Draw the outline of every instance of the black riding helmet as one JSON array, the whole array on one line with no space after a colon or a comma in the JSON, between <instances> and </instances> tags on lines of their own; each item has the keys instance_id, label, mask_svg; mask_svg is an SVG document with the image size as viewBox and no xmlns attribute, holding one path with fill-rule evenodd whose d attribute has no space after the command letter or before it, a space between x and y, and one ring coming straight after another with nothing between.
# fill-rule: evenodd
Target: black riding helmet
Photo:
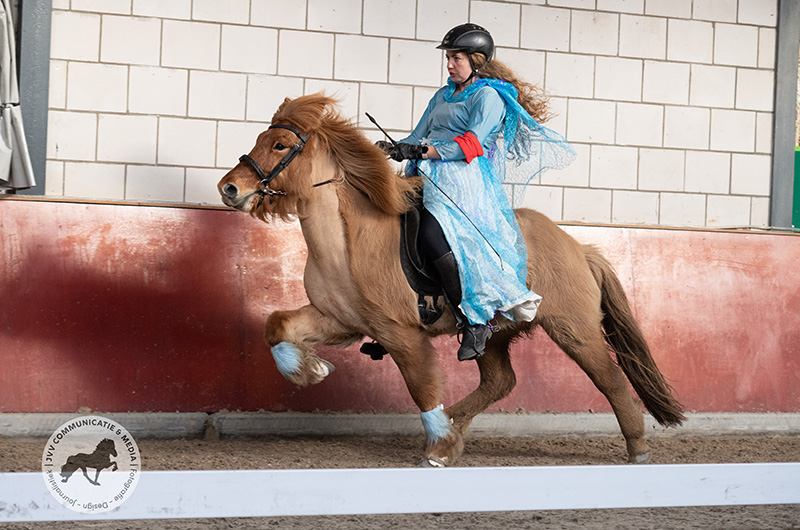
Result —
<instances>
[{"instance_id":1,"label":"black riding helmet","mask_svg":"<svg viewBox=\"0 0 800 530\"><path fill-rule=\"evenodd\" d=\"M492 60L494 49L494 43L492 37L486 29L476 24L469 23L465 23L451 29L444 37L441 44L436 48L446 50L456 50L465 52L469 55L476 52L481 53L486 57L486 65ZM472 63L471 57L469 62ZM473 64L473 72L475 71Z\"/></svg>"}]
</instances>

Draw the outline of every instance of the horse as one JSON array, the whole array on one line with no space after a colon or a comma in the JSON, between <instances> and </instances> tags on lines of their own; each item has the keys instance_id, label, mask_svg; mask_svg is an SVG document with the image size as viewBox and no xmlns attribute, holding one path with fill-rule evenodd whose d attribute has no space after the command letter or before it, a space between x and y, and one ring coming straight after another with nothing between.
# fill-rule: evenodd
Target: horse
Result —
<instances>
[{"instance_id":1,"label":"horse","mask_svg":"<svg viewBox=\"0 0 800 530\"><path fill-rule=\"evenodd\" d=\"M86 478L91 484L99 486L98 478L101 470L112 467L112 471L116 471L118 467L117 463L111 460L110 456L117 457L117 452L115 446L114 441L106 438L99 442L95 449L91 454L81 453L69 456L66 461L61 470L62 482L66 483L75 471L81 470ZM90 478L87 472L87 468L97 469L94 480Z\"/></svg>"},{"instance_id":2,"label":"horse","mask_svg":"<svg viewBox=\"0 0 800 530\"><path fill-rule=\"evenodd\" d=\"M347 346L369 336L383 346L397 366L420 413L427 440L421 465L428 467L449 467L463 453L465 435L474 417L510 393L517 383L509 354L509 344L539 327L581 368L610 403L626 442L629 463L649 462L643 413L628 387L628 380L646 409L663 426L678 426L685 420L682 407L654 361L645 338L632 313L625 292L613 268L595 247L580 244L540 212L528 209L514 210L528 249L527 287L544 297L533 322L513 322L498 316L484 355L477 359L480 376L479 386L456 404L443 408L444 378L430 338L457 332L455 319L440 297L437 302L444 315L428 326L421 321L417 297L403 273L400 255L401 237L400 215L410 210L420 194L421 177L402 177L388 159L351 121L341 116L335 100L320 93L284 100L273 116L270 127L257 137L255 145L217 184L223 203L263 221L298 219L309 252L304 273L304 287L310 303L297 309L275 311L267 317L263 336L283 377L298 387L319 383L333 371L333 365L317 356L313 345Z\"/></svg>"}]
</instances>

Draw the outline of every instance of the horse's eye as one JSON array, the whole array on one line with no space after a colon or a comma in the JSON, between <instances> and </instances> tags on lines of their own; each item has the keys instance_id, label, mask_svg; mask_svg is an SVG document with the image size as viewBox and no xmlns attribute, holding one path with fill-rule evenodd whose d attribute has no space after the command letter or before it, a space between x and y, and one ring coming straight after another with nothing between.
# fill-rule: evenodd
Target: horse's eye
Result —
<instances>
[{"instance_id":1,"label":"horse's eye","mask_svg":"<svg viewBox=\"0 0 800 530\"><path fill-rule=\"evenodd\" d=\"M281 151L286 149L286 145L285 147L282 143L276 143L274 147L275 150L277 150Z\"/></svg>"}]
</instances>

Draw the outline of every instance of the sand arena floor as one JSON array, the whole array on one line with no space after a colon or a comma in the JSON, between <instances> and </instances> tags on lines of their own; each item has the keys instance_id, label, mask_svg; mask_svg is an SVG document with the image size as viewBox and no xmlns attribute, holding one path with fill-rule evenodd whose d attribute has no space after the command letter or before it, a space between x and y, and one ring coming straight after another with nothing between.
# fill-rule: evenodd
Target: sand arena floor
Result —
<instances>
[{"instance_id":1,"label":"sand arena floor","mask_svg":"<svg viewBox=\"0 0 800 530\"><path fill-rule=\"evenodd\" d=\"M557 529L613 528L618 529L800 529L800 505L688 508L420 514L208 519L143 521L113 521L46 523L16 523L3 525L10 530L40 528L69 529L217 529L276 528L299 529L381 529L389 527L428 529L508 529L512 528ZM421 456L422 439L418 437L381 437L331 436L224 438L214 441L199 439L143 439L138 441L144 470L233 469L381 468L414 466ZM626 465L624 442L621 436L585 438L570 437L548 438L468 438L465 453L456 465L463 466ZM779 462L800 461L800 436L773 436L658 437L649 439L654 464ZM0 438L0 472L39 471L45 439ZM463 495L479 497L482 493L479 485L468 485Z\"/></svg>"}]
</instances>

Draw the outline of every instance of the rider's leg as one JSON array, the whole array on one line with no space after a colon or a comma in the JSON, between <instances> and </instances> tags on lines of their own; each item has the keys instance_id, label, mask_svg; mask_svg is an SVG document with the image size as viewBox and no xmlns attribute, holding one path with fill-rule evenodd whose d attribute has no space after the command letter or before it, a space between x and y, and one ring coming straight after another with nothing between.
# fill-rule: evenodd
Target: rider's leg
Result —
<instances>
[{"instance_id":1,"label":"rider's leg","mask_svg":"<svg viewBox=\"0 0 800 530\"><path fill-rule=\"evenodd\" d=\"M458 351L458 357L460 361L476 359L484 353L485 342L491 334L491 330L484 324L471 325L459 307L462 297L462 291L457 262L438 222L432 214L423 208L420 217L420 237L423 243L423 249L428 260L433 263L446 299L451 308L458 327L462 333L461 345Z\"/></svg>"}]
</instances>

